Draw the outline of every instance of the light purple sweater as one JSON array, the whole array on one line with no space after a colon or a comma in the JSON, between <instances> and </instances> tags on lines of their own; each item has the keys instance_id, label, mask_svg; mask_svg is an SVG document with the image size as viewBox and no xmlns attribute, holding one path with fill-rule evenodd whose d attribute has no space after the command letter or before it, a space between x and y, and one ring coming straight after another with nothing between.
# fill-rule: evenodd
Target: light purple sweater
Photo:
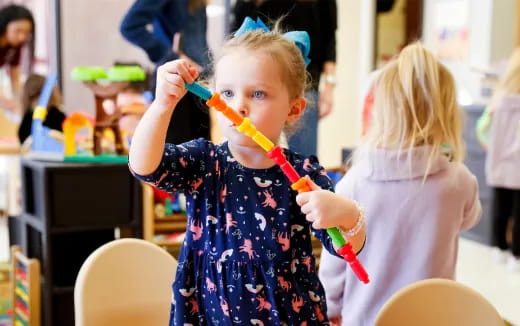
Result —
<instances>
[{"instance_id":1,"label":"light purple sweater","mask_svg":"<svg viewBox=\"0 0 520 326\"><path fill-rule=\"evenodd\" d=\"M408 167L406 154L393 151L375 150L367 154L363 160L356 164L338 184L336 188L337 193L356 200L364 207L366 213L367 239L359 258L369 274L371 282L367 285L359 282L344 261L322 251L319 273L320 278L325 288L329 318L342 314L343 326L372 326L381 307L396 291L408 284L427 278L443 278L454 279L458 247L459 232L471 228L479 221L481 213L477 180L462 163L450 163L445 156L438 156L432 164L427 179L422 183L430 147L417 147L412 152L412 167Z\"/></svg>"},{"instance_id":2,"label":"light purple sweater","mask_svg":"<svg viewBox=\"0 0 520 326\"><path fill-rule=\"evenodd\" d=\"M486 158L486 177L488 185L495 187L500 187L510 189L520 189L520 172L518 171L520 167L520 95L503 94L498 96L493 110L488 151Z\"/></svg>"}]
</instances>

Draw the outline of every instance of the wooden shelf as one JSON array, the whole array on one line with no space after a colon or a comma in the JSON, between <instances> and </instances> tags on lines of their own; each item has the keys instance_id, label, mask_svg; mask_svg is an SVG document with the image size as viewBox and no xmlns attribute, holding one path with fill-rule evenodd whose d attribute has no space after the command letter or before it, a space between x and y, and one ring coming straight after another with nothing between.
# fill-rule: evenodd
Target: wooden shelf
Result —
<instances>
[{"instance_id":1,"label":"wooden shelf","mask_svg":"<svg viewBox=\"0 0 520 326\"><path fill-rule=\"evenodd\" d=\"M178 247L180 248L182 244L182 242L172 241L164 240L160 240L162 241L152 241L159 246L164 247Z\"/></svg>"},{"instance_id":2,"label":"wooden shelf","mask_svg":"<svg viewBox=\"0 0 520 326\"><path fill-rule=\"evenodd\" d=\"M166 248L176 259L178 255L183 242L167 240L156 240L156 235L168 233L184 233L186 230L186 215L181 213L177 213L163 217L157 217L155 214L155 209L154 196L152 187L146 184L143 184L143 231L144 239L154 243L159 246Z\"/></svg>"},{"instance_id":3,"label":"wooden shelf","mask_svg":"<svg viewBox=\"0 0 520 326\"><path fill-rule=\"evenodd\" d=\"M182 221L178 222L167 222L155 223L155 225L154 229L157 231L177 231L182 230L183 232L186 228L186 223L185 221Z\"/></svg>"}]
</instances>

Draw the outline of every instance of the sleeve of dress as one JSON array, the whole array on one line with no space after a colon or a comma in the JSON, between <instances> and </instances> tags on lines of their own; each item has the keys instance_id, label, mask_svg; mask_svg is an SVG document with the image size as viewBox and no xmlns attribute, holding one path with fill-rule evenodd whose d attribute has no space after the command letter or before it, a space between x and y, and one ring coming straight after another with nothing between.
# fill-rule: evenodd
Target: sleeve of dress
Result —
<instances>
[{"instance_id":1,"label":"sleeve of dress","mask_svg":"<svg viewBox=\"0 0 520 326\"><path fill-rule=\"evenodd\" d=\"M129 169L136 178L157 188L169 192L190 192L198 188L201 184L210 160L213 159L214 145L210 142L201 138L180 145L166 144L164 150L162 159L156 171L148 175L140 175Z\"/></svg>"},{"instance_id":2,"label":"sleeve of dress","mask_svg":"<svg viewBox=\"0 0 520 326\"><path fill-rule=\"evenodd\" d=\"M159 14L163 6L163 1L153 0L136 0L124 17L120 26L120 32L125 39L131 43L141 48L145 51L152 62L157 62L167 53L168 49L161 41L154 36L152 32L147 29L147 26L152 23Z\"/></svg>"},{"instance_id":3,"label":"sleeve of dress","mask_svg":"<svg viewBox=\"0 0 520 326\"><path fill-rule=\"evenodd\" d=\"M319 277L322 284L325 290L328 314L329 317L336 317L341 316L341 312L343 304L343 295L345 284L347 264L344 260L338 259L330 254L326 251L322 251L320 260Z\"/></svg>"}]
</instances>

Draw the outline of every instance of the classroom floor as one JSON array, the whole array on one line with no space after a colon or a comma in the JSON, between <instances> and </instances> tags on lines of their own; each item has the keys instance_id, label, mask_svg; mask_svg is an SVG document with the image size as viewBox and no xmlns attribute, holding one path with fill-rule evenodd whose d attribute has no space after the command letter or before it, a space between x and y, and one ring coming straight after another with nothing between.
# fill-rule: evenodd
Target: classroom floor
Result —
<instances>
[{"instance_id":1,"label":"classroom floor","mask_svg":"<svg viewBox=\"0 0 520 326\"><path fill-rule=\"evenodd\" d=\"M518 309L518 302L520 302L520 272L513 273L506 270L505 265L501 265L492 263L491 254L491 248L485 245L466 239L460 239L459 258L457 270L457 280L467 285L476 290L491 302L497 309L504 319L516 326L520 326L520 309ZM6 238L7 232L4 218L0 218L0 257L3 261L8 256L8 249Z\"/></svg>"},{"instance_id":2,"label":"classroom floor","mask_svg":"<svg viewBox=\"0 0 520 326\"><path fill-rule=\"evenodd\" d=\"M467 285L476 290L492 303L502 316L506 320L516 326L520 326L520 311L519 307L520 297L520 272L510 272L506 270L505 264L497 264L492 262L492 252L490 247L470 240L461 239L460 243L457 270L457 280L462 283Z\"/></svg>"}]
</instances>

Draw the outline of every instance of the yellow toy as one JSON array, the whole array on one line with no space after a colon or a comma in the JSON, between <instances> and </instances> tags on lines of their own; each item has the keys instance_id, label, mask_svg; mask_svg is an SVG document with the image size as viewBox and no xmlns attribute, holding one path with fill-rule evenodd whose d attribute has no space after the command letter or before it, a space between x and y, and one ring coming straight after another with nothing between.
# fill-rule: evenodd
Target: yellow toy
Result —
<instances>
[{"instance_id":1,"label":"yellow toy","mask_svg":"<svg viewBox=\"0 0 520 326\"><path fill-rule=\"evenodd\" d=\"M64 140L65 146L64 150L66 156L76 155L76 149L75 136L77 131L82 128L88 128L90 132L94 129L92 123L88 117L81 113L75 113L72 114L64 120L63 125Z\"/></svg>"}]
</instances>

